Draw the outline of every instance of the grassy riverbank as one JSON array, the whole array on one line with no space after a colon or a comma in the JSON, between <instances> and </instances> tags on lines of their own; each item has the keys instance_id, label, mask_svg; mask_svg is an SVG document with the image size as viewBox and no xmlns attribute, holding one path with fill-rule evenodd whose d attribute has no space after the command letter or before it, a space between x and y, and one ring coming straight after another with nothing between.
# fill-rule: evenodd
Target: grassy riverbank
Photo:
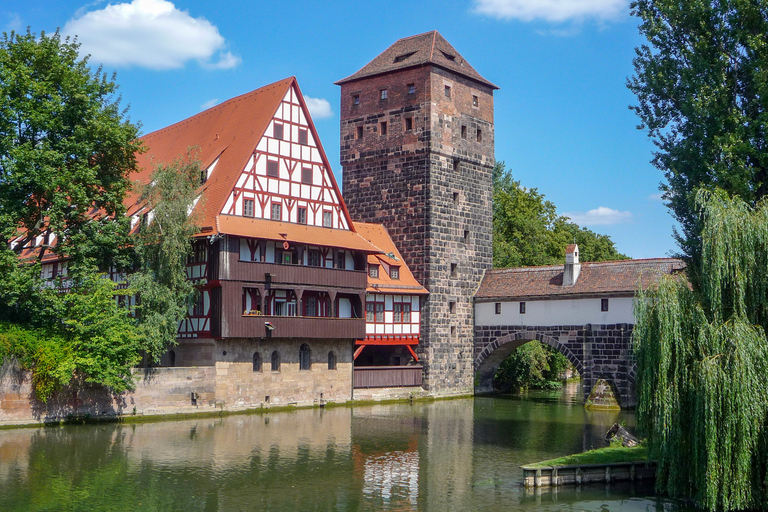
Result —
<instances>
[{"instance_id":1,"label":"grassy riverbank","mask_svg":"<svg viewBox=\"0 0 768 512\"><path fill-rule=\"evenodd\" d=\"M596 464L604 464L625 462L646 461L648 456L648 452L647 447L643 445L632 447L626 447L622 446L601 448L585 452L561 457L526 465L526 467L532 468L554 466Z\"/></svg>"}]
</instances>

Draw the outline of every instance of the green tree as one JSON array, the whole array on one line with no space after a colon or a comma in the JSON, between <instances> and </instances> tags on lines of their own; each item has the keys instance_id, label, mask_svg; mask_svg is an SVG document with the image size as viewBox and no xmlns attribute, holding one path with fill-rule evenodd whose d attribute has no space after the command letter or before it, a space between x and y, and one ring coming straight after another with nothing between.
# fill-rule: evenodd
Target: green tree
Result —
<instances>
[{"instance_id":1,"label":"green tree","mask_svg":"<svg viewBox=\"0 0 768 512\"><path fill-rule=\"evenodd\" d=\"M190 149L186 155L167 165L157 165L148 184L138 185L141 202L145 204L146 222L142 222L134 240L137 268L128 278L131 288L137 292L141 300L137 309L141 320L139 325L147 354L155 361L171 346L175 345L178 323L185 317L197 294L192 282L187 279L186 264L192 249L192 236L200 230L197 216L193 212L197 200L201 169L195 150ZM197 205L200 212L203 205Z\"/></svg>"},{"instance_id":2,"label":"green tree","mask_svg":"<svg viewBox=\"0 0 768 512\"><path fill-rule=\"evenodd\" d=\"M694 271L701 276L701 285L693 290L684 277L671 277L662 281L657 289L639 291L635 308L637 320L633 333L638 365L638 424L648 439L651 458L658 461L657 488L673 496L691 498L708 510L768 509L768 396L764 391L768 386L768 300L768 277L768 201L762 199L754 208L738 197L729 198L722 190L714 193L702 190L696 196L702 223L701 268Z\"/></svg>"},{"instance_id":3,"label":"green tree","mask_svg":"<svg viewBox=\"0 0 768 512\"><path fill-rule=\"evenodd\" d=\"M684 255L694 262L700 257L702 223L693 198L698 187L711 189L718 187L753 204L768 193L768 79L768 47L765 36L768 31L768 0L636 0L631 3L632 13L640 19L640 32L649 42L637 48L634 63L635 75L628 80L628 86L637 96L638 104L632 108L640 118L639 128L646 130L657 148L652 163L665 174L666 181L659 186L673 215L680 222L681 230L676 237Z\"/></svg>"},{"instance_id":4,"label":"green tree","mask_svg":"<svg viewBox=\"0 0 768 512\"><path fill-rule=\"evenodd\" d=\"M556 206L535 189L526 189L513 179L511 173L505 170L504 162L498 162L493 170L493 259L494 267L506 267L560 264L564 261L567 244L578 243L582 261L600 261L626 259L624 255L617 252L610 238L574 224L568 218L557 215Z\"/></svg>"},{"instance_id":5,"label":"green tree","mask_svg":"<svg viewBox=\"0 0 768 512\"><path fill-rule=\"evenodd\" d=\"M559 387L559 374L571 366L566 357L554 349L537 341L530 341L516 349L500 364L494 377L494 387L501 391L519 390L530 387L547 387L548 382Z\"/></svg>"}]
</instances>

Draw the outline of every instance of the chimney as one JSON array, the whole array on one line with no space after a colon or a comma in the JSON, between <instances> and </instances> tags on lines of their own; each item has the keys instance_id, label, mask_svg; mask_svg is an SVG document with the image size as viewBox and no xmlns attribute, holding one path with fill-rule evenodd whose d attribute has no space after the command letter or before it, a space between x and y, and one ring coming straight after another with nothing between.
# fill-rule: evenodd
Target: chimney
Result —
<instances>
[{"instance_id":1,"label":"chimney","mask_svg":"<svg viewBox=\"0 0 768 512\"><path fill-rule=\"evenodd\" d=\"M573 286L577 281L579 277L581 268L579 261L579 254L578 247L575 243L567 246L566 251L566 258L563 277L563 286Z\"/></svg>"}]
</instances>

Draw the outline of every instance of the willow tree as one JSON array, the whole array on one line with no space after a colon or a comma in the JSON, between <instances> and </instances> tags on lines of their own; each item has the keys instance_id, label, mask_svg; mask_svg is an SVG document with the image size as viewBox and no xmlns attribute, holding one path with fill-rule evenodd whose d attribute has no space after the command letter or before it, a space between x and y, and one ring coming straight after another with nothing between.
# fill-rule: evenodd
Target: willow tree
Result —
<instances>
[{"instance_id":1,"label":"willow tree","mask_svg":"<svg viewBox=\"0 0 768 512\"><path fill-rule=\"evenodd\" d=\"M700 285L694 290L683 276L662 281L657 289L640 291L636 304L637 322L633 333L638 363L638 424L648 440L651 456L658 461L657 488L675 497L693 498L707 510L768 509L768 432L766 425L768 414L768 338L768 201L760 201L753 208L739 198L730 198L723 192L700 192L695 196L703 223L701 252Z\"/></svg>"}]
</instances>

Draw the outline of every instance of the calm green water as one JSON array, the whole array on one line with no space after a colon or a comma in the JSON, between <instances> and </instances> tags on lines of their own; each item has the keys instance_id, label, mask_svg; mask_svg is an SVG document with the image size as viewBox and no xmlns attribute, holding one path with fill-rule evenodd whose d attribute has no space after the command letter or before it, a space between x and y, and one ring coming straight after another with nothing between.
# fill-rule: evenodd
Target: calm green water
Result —
<instances>
[{"instance_id":1,"label":"calm green water","mask_svg":"<svg viewBox=\"0 0 768 512\"><path fill-rule=\"evenodd\" d=\"M613 422L622 419L632 428L635 417L622 413L588 413L578 404L578 389L571 387L562 394L531 394L525 397L467 399L415 404L333 408L127 425L91 425L33 429L0 430L0 511L134 510L139 511L335 510L450 511L545 510L637 511L680 510L674 503L654 500L651 489L597 486L537 495L522 488L519 465L603 445L602 435Z\"/></svg>"}]
</instances>

